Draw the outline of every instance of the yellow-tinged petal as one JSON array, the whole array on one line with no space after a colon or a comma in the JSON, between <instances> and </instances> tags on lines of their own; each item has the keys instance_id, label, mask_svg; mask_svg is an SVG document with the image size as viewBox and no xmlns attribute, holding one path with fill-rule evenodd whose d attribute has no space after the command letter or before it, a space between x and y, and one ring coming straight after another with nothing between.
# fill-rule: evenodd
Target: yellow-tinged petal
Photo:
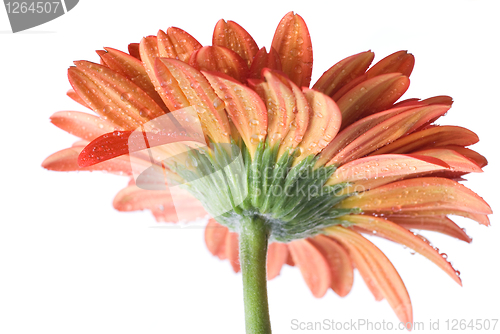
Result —
<instances>
[{"instance_id":1,"label":"yellow-tinged petal","mask_svg":"<svg viewBox=\"0 0 500 334\"><path fill-rule=\"evenodd\" d=\"M307 100L300 88L288 79L288 83L291 89L295 99L296 109L295 118L290 124L289 130L287 134L282 141L280 147L278 154L278 158L289 148L293 151L300 143L304 137L308 127L311 113L311 109Z\"/></svg>"},{"instance_id":2,"label":"yellow-tinged petal","mask_svg":"<svg viewBox=\"0 0 500 334\"><path fill-rule=\"evenodd\" d=\"M166 70L172 77L172 82L176 88L181 90L185 99L183 103L187 103L194 108L195 108L201 121L202 128L204 132L213 142L220 143L230 143L230 129L223 101L217 95L206 78L197 70L185 63L175 59L159 58L156 65L157 74L160 78L160 70ZM164 88L168 91L169 87L168 85ZM174 79L178 84L173 83ZM186 107L184 105L179 107Z\"/></svg>"},{"instance_id":3,"label":"yellow-tinged petal","mask_svg":"<svg viewBox=\"0 0 500 334\"><path fill-rule=\"evenodd\" d=\"M468 146L476 143L480 140L475 133L465 128L457 126L437 126L415 132L396 141L378 150L375 154L396 153L400 153L400 154L413 152L419 150L440 146L451 145Z\"/></svg>"},{"instance_id":4,"label":"yellow-tinged petal","mask_svg":"<svg viewBox=\"0 0 500 334\"><path fill-rule=\"evenodd\" d=\"M406 229L388 220L367 215L349 215L338 218L355 224L356 227L361 228L365 231L388 239L410 248L424 256L433 262L444 271L456 282L461 285L462 285L460 278L456 273L455 269L451 265L440 253L421 238L415 235Z\"/></svg>"},{"instance_id":5,"label":"yellow-tinged petal","mask_svg":"<svg viewBox=\"0 0 500 334\"><path fill-rule=\"evenodd\" d=\"M326 71L314 85L313 89L317 90L331 97L338 91L348 83L364 74L373 60L374 56L374 53L370 51L366 51L349 57L342 60Z\"/></svg>"},{"instance_id":6,"label":"yellow-tinged petal","mask_svg":"<svg viewBox=\"0 0 500 334\"><path fill-rule=\"evenodd\" d=\"M336 101L342 113L342 128L345 128L362 117L385 110L392 106L407 90L410 82L408 77L398 73L391 73L375 77L361 83L354 87Z\"/></svg>"},{"instance_id":7,"label":"yellow-tinged petal","mask_svg":"<svg viewBox=\"0 0 500 334\"><path fill-rule=\"evenodd\" d=\"M266 69L262 72L266 81L256 85L256 90L261 96L262 100L266 103L267 111L268 140L271 147L278 143L286 136L295 117L295 113L297 112L295 97L288 82L288 79L271 70Z\"/></svg>"},{"instance_id":8,"label":"yellow-tinged petal","mask_svg":"<svg viewBox=\"0 0 500 334\"><path fill-rule=\"evenodd\" d=\"M409 211L432 210L453 210L481 214L491 214L492 212L488 204L480 197L469 189L455 181L444 178L430 177L421 177L423 178L410 179L396 182L355 195L348 198L341 202L338 206L340 208L359 208L363 211L370 211L388 213L392 213Z\"/></svg>"},{"instance_id":9,"label":"yellow-tinged petal","mask_svg":"<svg viewBox=\"0 0 500 334\"><path fill-rule=\"evenodd\" d=\"M201 71L216 72L220 72L233 78L240 82L244 83L248 77L248 67L246 61L241 58L236 52L221 46L205 46L193 54L190 60L189 64Z\"/></svg>"},{"instance_id":10,"label":"yellow-tinged petal","mask_svg":"<svg viewBox=\"0 0 500 334\"><path fill-rule=\"evenodd\" d=\"M160 58L155 58L154 71L155 81L158 85L157 91L160 95L162 99L170 110L176 110L189 107L190 103L180 86L178 82L170 71L168 67L162 62Z\"/></svg>"},{"instance_id":11,"label":"yellow-tinged petal","mask_svg":"<svg viewBox=\"0 0 500 334\"><path fill-rule=\"evenodd\" d=\"M276 50L280 57L283 72L299 87L308 87L310 83L313 63L313 56L312 45L308 29L302 17L289 11L280 22L276 30L272 43L272 47Z\"/></svg>"},{"instance_id":12,"label":"yellow-tinged petal","mask_svg":"<svg viewBox=\"0 0 500 334\"><path fill-rule=\"evenodd\" d=\"M202 46L195 38L185 31L179 28L173 27L168 28L166 33L160 29L157 35L158 52L160 57L173 58L178 59L184 62L188 62L193 53L201 48Z\"/></svg>"},{"instance_id":13,"label":"yellow-tinged petal","mask_svg":"<svg viewBox=\"0 0 500 334\"><path fill-rule=\"evenodd\" d=\"M335 164L336 165L341 165L352 160L359 158L374 151L383 146L388 144L405 135L413 131L430 120L445 114L450 107L445 105L430 105L411 109L401 113L397 114L382 122L377 124L369 130L361 134L348 145L346 146L327 163L327 165ZM379 154L379 150L374 154ZM354 138L349 135L348 138Z\"/></svg>"},{"instance_id":14,"label":"yellow-tinged petal","mask_svg":"<svg viewBox=\"0 0 500 334\"><path fill-rule=\"evenodd\" d=\"M247 62L248 67L250 67L253 60L259 49L256 43L250 34L243 28L234 21L226 21L222 19L217 22L217 23L213 33L212 44L224 47L237 53L241 58Z\"/></svg>"},{"instance_id":15,"label":"yellow-tinged petal","mask_svg":"<svg viewBox=\"0 0 500 334\"><path fill-rule=\"evenodd\" d=\"M265 139L267 132L267 113L266 106L260 98L258 94L249 88L231 79L225 78L220 76L215 73L201 72L207 78L215 92L224 102L226 110L232 122L242 137L251 154L252 159L260 141Z\"/></svg>"},{"instance_id":16,"label":"yellow-tinged petal","mask_svg":"<svg viewBox=\"0 0 500 334\"><path fill-rule=\"evenodd\" d=\"M374 293L377 300L381 299L379 293L387 300L401 322L405 323L412 323L413 321L411 302L407 290L398 273L392 264L383 253L376 246L356 232L347 229L340 226L335 226L325 229L328 235L337 241L348 250L350 256L366 283Z\"/></svg>"},{"instance_id":17,"label":"yellow-tinged petal","mask_svg":"<svg viewBox=\"0 0 500 334\"><path fill-rule=\"evenodd\" d=\"M304 94L311 109L308 127L300 144L299 145L300 155L294 160L294 164L296 164L306 157L312 154L315 155L326 147L338 133L342 121L340 111L336 104L331 98L324 94L304 87L303 90Z\"/></svg>"}]
</instances>

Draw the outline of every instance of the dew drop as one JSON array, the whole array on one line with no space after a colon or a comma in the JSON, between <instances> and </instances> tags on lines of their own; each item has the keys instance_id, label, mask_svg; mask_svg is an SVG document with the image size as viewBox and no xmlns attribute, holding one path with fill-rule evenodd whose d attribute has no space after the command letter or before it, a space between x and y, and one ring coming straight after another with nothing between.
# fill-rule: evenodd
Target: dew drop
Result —
<instances>
[{"instance_id":1,"label":"dew drop","mask_svg":"<svg viewBox=\"0 0 500 334\"><path fill-rule=\"evenodd\" d=\"M213 105L215 108L219 108L222 105L223 101L221 99L217 98L213 101Z\"/></svg>"},{"instance_id":2,"label":"dew drop","mask_svg":"<svg viewBox=\"0 0 500 334\"><path fill-rule=\"evenodd\" d=\"M105 105L103 108L103 113L109 113L113 112L113 107L110 105Z\"/></svg>"},{"instance_id":3,"label":"dew drop","mask_svg":"<svg viewBox=\"0 0 500 334\"><path fill-rule=\"evenodd\" d=\"M251 127L259 125L259 121L255 119L251 119L249 122L249 126L251 126Z\"/></svg>"},{"instance_id":4,"label":"dew drop","mask_svg":"<svg viewBox=\"0 0 500 334\"><path fill-rule=\"evenodd\" d=\"M126 92L122 94L121 93L120 99L123 101L127 101L131 99L132 95L130 93Z\"/></svg>"}]
</instances>

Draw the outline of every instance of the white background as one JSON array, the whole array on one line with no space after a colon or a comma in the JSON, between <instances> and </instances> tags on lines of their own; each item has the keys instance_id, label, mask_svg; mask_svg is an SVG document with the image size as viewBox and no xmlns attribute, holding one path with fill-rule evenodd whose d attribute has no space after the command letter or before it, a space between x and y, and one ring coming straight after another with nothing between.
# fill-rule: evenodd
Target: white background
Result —
<instances>
[{"instance_id":1,"label":"white background","mask_svg":"<svg viewBox=\"0 0 500 334\"><path fill-rule=\"evenodd\" d=\"M75 59L99 60L94 50L107 46L125 50L128 44L170 26L178 26L188 31L204 45L210 44L213 27L220 18L237 21L253 35L260 47L269 46L279 19L292 9L306 20L312 36L315 59L313 81L335 62L352 54L371 49L378 60L397 50L408 50L417 56L411 86L405 97L426 97L443 94L454 96L455 105L439 123L465 126L477 133L482 141L473 147L490 160L484 174L470 175L465 185L482 195L498 213L498 155L499 37L500 28L494 1L389 2L385 1L217 1L107 1L83 0L68 14L44 25L16 34L11 34L5 10L0 7L0 106L3 128L0 132L1 151L0 276L0 333L94 333L244 333L241 275L233 273L229 264L212 257L205 247L202 229L151 228L158 225L149 212L119 213L110 206L115 193L128 183L125 178L97 173L57 173L44 170L39 166L46 156L71 144L76 139L50 124L49 115L58 110L85 110L64 95L69 86L65 72ZM488 228L464 219L456 219L475 239L470 245L445 236L423 233L446 254L462 273L462 289L428 260L389 242L377 242L399 270L412 298L415 321L423 321L427 332L429 321L439 319L441 332L445 332L446 319L500 319L499 256L500 228L496 217L492 216L492 226ZM358 274L351 294L342 299L330 292L322 299L312 297L297 268L285 267L280 277L268 283L273 333L296 333L291 328L291 320L310 321L364 319L397 323L397 319L386 301L376 303Z\"/></svg>"}]
</instances>

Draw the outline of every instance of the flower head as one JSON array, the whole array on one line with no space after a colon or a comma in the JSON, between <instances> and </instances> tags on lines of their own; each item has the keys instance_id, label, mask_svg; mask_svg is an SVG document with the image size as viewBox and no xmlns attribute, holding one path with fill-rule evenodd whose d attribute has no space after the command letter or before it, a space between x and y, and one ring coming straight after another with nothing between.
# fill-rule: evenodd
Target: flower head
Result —
<instances>
[{"instance_id":1,"label":"flower head","mask_svg":"<svg viewBox=\"0 0 500 334\"><path fill-rule=\"evenodd\" d=\"M116 195L114 207L123 211L150 209L159 221L178 220L170 188L145 189L144 172L151 171L186 190L177 206L188 219L211 214L206 230L206 243L212 253L222 259L229 259L235 271L240 271L238 238L247 219L257 219L265 228L271 243L268 250L267 275L269 279L276 277L285 263L298 267L314 296L322 297L330 288L341 296L348 295L353 283L353 269L357 269L377 300L386 299L402 322L412 322L412 311L409 296L398 273L383 253L362 234L374 235L400 243L427 257L461 285L459 274L440 252L412 229L437 231L467 242L472 240L448 216L459 215L489 226L490 207L477 195L456 181L464 174L481 171L487 162L480 154L466 147L479 141L474 133L459 126L441 126L433 123L450 109L453 100L446 96L398 101L408 88L415 57L405 51L396 52L370 67L375 55L370 50L346 58L329 68L310 89L313 60L312 44L306 24L299 15L289 13L280 21L269 50L260 47L243 28L234 22L220 20L215 27L212 46L204 46L180 28L172 28L129 45L129 54L110 48L98 52L102 64L79 61L67 71L72 88L68 95L100 116L78 112L58 112L51 119L55 125L81 138L73 147L56 153L45 160L44 167L54 170L103 170L134 175L134 168L141 167L143 173Z\"/></svg>"}]
</instances>

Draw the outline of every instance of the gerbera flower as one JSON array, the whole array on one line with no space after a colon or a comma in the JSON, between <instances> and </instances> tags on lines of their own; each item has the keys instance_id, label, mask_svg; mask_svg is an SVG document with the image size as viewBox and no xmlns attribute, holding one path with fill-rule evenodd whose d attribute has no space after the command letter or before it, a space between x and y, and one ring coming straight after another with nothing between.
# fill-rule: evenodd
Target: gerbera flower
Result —
<instances>
[{"instance_id":1,"label":"gerbera flower","mask_svg":"<svg viewBox=\"0 0 500 334\"><path fill-rule=\"evenodd\" d=\"M400 276L385 255L362 234L375 235L401 244L427 257L461 285L460 275L439 251L412 230L427 230L440 232L467 242L472 239L447 216L463 216L489 226L490 206L476 194L456 181L464 174L480 171L488 162L480 154L466 147L477 142L479 138L472 132L459 126L440 126L433 123L450 109L453 100L446 96L398 101L408 88L415 57L405 51L396 52L370 67L375 55L369 51L350 56L334 65L310 88L313 58L311 41L306 24L299 15L288 13L280 22L269 49L259 48L251 36L235 22L220 20L215 27L212 46L203 46L193 37L179 28L172 28L129 45L129 54L110 48L98 52L102 64L79 61L67 72L73 89L67 93L71 98L96 112L99 116L73 111L58 112L50 118L55 125L81 138L73 147L57 152L44 161L43 166L54 171L101 170L133 176L129 186L119 192L114 201L115 208L122 211L150 209L158 221L177 221L181 212L186 220L211 215L205 234L208 249L219 258L229 260L234 270L243 272L247 333L270 333L265 280L276 277L284 264L298 266L314 297L322 297L330 288L340 296L348 295L353 283L353 272L356 268L377 300L386 299L402 322L412 323L411 301ZM169 187L158 187L155 171L168 178L168 183L187 190L174 200Z\"/></svg>"}]
</instances>

